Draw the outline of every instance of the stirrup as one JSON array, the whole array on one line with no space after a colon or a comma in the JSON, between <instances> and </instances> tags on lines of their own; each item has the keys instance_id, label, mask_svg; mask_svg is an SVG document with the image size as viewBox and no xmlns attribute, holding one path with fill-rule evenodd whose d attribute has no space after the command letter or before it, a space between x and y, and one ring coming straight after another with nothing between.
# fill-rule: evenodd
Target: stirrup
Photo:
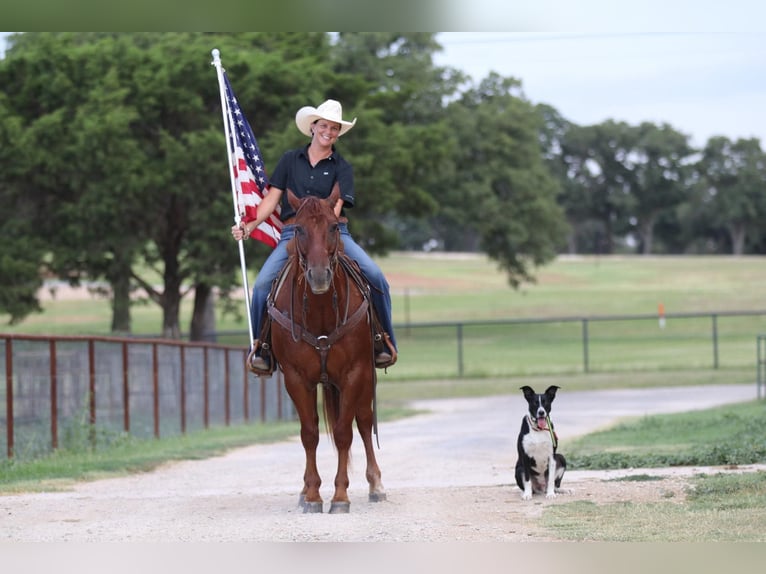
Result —
<instances>
[{"instance_id":1,"label":"stirrup","mask_svg":"<svg viewBox=\"0 0 766 574\"><path fill-rule=\"evenodd\" d=\"M246 358L246 366L249 371L257 375L269 375L273 373L273 370L270 358L260 356L259 352L262 348L265 350L269 348L267 344L261 344L260 340L256 339L253 342L252 347Z\"/></svg>"},{"instance_id":2,"label":"stirrup","mask_svg":"<svg viewBox=\"0 0 766 574\"><path fill-rule=\"evenodd\" d=\"M375 367L378 368L386 369L396 363L398 356L397 351L391 342L388 334L384 332L382 334L376 333L374 337L375 361Z\"/></svg>"}]
</instances>

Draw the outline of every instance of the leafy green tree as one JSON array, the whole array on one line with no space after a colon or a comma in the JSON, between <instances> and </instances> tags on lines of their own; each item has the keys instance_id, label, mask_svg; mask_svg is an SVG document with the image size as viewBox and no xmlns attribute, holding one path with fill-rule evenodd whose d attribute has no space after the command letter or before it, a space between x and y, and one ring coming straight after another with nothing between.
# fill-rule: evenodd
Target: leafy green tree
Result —
<instances>
[{"instance_id":1,"label":"leafy green tree","mask_svg":"<svg viewBox=\"0 0 766 574\"><path fill-rule=\"evenodd\" d=\"M537 104L536 109L541 119L541 124L539 137L544 161L551 174L558 182L560 190L556 201L563 208L569 228L567 243L567 251L572 254L580 252L598 252L603 240L600 226L594 217L594 212L589 191L592 185L596 185L593 174L587 168L588 154L584 148L578 146L578 126L564 118L558 110L546 104Z\"/></svg>"},{"instance_id":2,"label":"leafy green tree","mask_svg":"<svg viewBox=\"0 0 766 574\"><path fill-rule=\"evenodd\" d=\"M688 184L690 156L694 151L688 143L688 136L682 134L666 124L659 126L646 122L637 127L637 137L634 150L625 158L626 165L635 173L632 184L631 193L634 199L632 213L640 242L641 251L645 254L652 253L654 228L660 216L671 211L687 199L689 192Z\"/></svg>"},{"instance_id":3,"label":"leafy green tree","mask_svg":"<svg viewBox=\"0 0 766 574\"><path fill-rule=\"evenodd\" d=\"M726 229L730 237L732 253L738 255L744 254L747 235L752 234L757 238L766 215L766 195L764 191L766 184L766 157L757 138L731 140L725 137L709 138L697 167L703 179L706 203L716 223Z\"/></svg>"},{"instance_id":4,"label":"leafy green tree","mask_svg":"<svg viewBox=\"0 0 766 574\"><path fill-rule=\"evenodd\" d=\"M533 268L551 260L563 245L566 232L566 224L562 210L555 200L560 189L543 162L539 141L540 117L520 92L520 85L516 80L491 74L477 88L470 90L458 101L449 106L448 119L456 139L455 152L451 159L458 177L442 183L442 189L451 189L443 198L443 213L456 223L455 229L462 233L474 231L480 238L481 247L507 274L510 285L517 288L522 282L534 280Z\"/></svg>"},{"instance_id":5,"label":"leafy green tree","mask_svg":"<svg viewBox=\"0 0 766 574\"><path fill-rule=\"evenodd\" d=\"M3 174L0 180L0 251L0 313L8 315L11 324L21 321L30 313L42 311L36 296L42 282L41 275L45 245L44 236L37 225L38 215L25 200L22 183L25 177L23 162L31 151L21 148L22 128L21 121L7 107L4 94L0 93L0 164L3 168Z\"/></svg>"},{"instance_id":6,"label":"leafy green tree","mask_svg":"<svg viewBox=\"0 0 766 574\"><path fill-rule=\"evenodd\" d=\"M61 236L49 242L55 271L72 280L105 278L111 285L114 298L113 330L129 331L129 294L136 285L163 308L162 335L178 338L180 300L198 285L207 294L194 300L205 307L215 285L225 293L235 284L236 249L228 233L232 212L218 88L210 54L211 47L219 47L234 71L232 79L245 109L259 109L258 117L281 131L296 107L283 102L280 90L289 92L329 74L326 55L314 50L324 36L304 35L305 51L295 44L295 36L246 34L239 37L201 34L26 34L11 49L1 69L9 99L24 122L26 144L47 152L31 159L26 168L33 175L24 185L35 192L34 210L50 215L44 221ZM295 54L313 53L312 59Z\"/></svg>"},{"instance_id":7,"label":"leafy green tree","mask_svg":"<svg viewBox=\"0 0 766 574\"><path fill-rule=\"evenodd\" d=\"M580 205L576 216L580 222L589 221L598 222L596 253L613 253L615 249L615 238L626 234L631 228L630 219L636 200L632 193L636 182L636 174L633 163L637 136L636 129L623 122L609 121L590 126L574 126L568 132L562 143L562 156L567 166L567 177L573 182L564 190L573 194L566 199L566 205Z\"/></svg>"}]
</instances>

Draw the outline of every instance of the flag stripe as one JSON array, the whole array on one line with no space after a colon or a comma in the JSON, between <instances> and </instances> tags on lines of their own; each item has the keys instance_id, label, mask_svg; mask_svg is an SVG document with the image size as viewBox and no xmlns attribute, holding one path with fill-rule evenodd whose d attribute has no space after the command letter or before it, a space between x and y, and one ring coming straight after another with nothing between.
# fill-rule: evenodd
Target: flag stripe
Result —
<instances>
[{"instance_id":1,"label":"flag stripe","mask_svg":"<svg viewBox=\"0 0 766 574\"><path fill-rule=\"evenodd\" d=\"M237 197L237 202L240 215L245 223L256 220L258 206L268 192L269 181L256 138L236 99L227 75L223 72L226 90L227 110L227 118L230 128L231 167L233 171ZM281 235L282 223L279 217L280 208L279 204L274 212L251 233L250 237L271 246L275 247Z\"/></svg>"}]
</instances>

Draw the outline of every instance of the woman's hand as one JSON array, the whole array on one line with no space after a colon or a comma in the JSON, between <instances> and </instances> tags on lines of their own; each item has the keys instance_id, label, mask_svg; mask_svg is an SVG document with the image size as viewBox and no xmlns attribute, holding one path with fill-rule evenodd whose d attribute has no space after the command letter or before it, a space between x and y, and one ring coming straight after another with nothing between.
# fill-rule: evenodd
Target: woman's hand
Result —
<instances>
[{"instance_id":1,"label":"woman's hand","mask_svg":"<svg viewBox=\"0 0 766 574\"><path fill-rule=\"evenodd\" d=\"M246 224L242 223L240 224L236 224L231 227L231 232L234 240L239 241L245 239L245 240L249 237L245 233L244 229Z\"/></svg>"}]
</instances>

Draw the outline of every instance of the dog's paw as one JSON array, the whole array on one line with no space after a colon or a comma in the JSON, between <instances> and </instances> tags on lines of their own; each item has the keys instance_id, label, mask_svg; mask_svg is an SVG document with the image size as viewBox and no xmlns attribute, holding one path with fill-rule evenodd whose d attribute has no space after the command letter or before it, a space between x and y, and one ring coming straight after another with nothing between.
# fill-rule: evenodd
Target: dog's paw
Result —
<instances>
[{"instance_id":1,"label":"dog's paw","mask_svg":"<svg viewBox=\"0 0 766 574\"><path fill-rule=\"evenodd\" d=\"M557 496L556 492L547 492L545 496L548 499L556 498Z\"/></svg>"},{"instance_id":2,"label":"dog's paw","mask_svg":"<svg viewBox=\"0 0 766 574\"><path fill-rule=\"evenodd\" d=\"M521 496L521 499L524 500L531 500L532 498L532 493L530 492L523 492Z\"/></svg>"}]
</instances>

